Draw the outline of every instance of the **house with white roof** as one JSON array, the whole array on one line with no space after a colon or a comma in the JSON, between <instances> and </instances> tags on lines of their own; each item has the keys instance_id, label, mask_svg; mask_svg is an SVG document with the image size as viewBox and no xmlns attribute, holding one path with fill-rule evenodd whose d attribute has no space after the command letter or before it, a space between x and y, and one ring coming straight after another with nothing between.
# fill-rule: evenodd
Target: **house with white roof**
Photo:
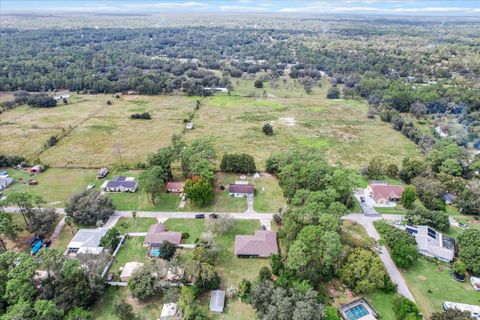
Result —
<instances>
[{"instance_id":1,"label":"house with white roof","mask_svg":"<svg viewBox=\"0 0 480 320\"><path fill-rule=\"evenodd\" d=\"M99 228L95 229L79 229L73 238L70 242L67 247L67 253L70 254L86 253L93 254L100 254L104 248L100 246L100 242L102 237L107 233L108 229L106 228Z\"/></svg>"},{"instance_id":2,"label":"house with white roof","mask_svg":"<svg viewBox=\"0 0 480 320\"><path fill-rule=\"evenodd\" d=\"M428 226L414 226L408 225L404 228L407 232L414 236L417 243L418 252L425 256L436 258L442 261L446 262L450 262L454 259L455 255L455 240L442 234L439 232Z\"/></svg>"}]
</instances>

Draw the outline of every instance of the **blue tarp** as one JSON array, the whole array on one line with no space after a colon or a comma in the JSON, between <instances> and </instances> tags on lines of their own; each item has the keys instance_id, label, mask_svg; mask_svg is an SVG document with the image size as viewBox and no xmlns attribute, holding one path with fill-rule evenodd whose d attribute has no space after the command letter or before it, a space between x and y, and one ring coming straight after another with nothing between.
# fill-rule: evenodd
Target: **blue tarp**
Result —
<instances>
[{"instance_id":1,"label":"blue tarp","mask_svg":"<svg viewBox=\"0 0 480 320\"><path fill-rule=\"evenodd\" d=\"M41 249L42 245L42 241L40 240L36 242L31 251L31 254L34 255Z\"/></svg>"}]
</instances>

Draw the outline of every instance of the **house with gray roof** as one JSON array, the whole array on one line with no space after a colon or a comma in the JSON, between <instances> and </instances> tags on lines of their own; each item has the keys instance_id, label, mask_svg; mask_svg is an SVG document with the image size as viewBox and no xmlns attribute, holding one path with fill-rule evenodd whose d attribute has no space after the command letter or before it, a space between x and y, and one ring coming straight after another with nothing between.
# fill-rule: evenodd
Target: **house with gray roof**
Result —
<instances>
[{"instance_id":1,"label":"house with gray roof","mask_svg":"<svg viewBox=\"0 0 480 320\"><path fill-rule=\"evenodd\" d=\"M237 235L235 238L235 244L234 251L236 256L241 257L259 257L266 258L274 254L278 254L277 235L275 231L267 230L256 230L254 235Z\"/></svg>"},{"instance_id":2,"label":"house with gray roof","mask_svg":"<svg viewBox=\"0 0 480 320\"><path fill-rule=\"evenodd\" d=\"M100 254L104 248L100 246L100 242L102 237L108 232L108 228L99 228L95 229L79 229L73 238L70 242L67 247L67 253L70 254L86 253L93 254Z\"/></svg>"},{"instance_id":3,"label":"house with gray roof","mask_svg":"<svg viewBox=\"0 0 480 320\"><path fill-rule=\"evenodd\" d=\"M106 192L135 192L138 188L138 183L136 182L134 177L117 176L110 180L106 181L102 184L101 189L102 190Z\"/></svg>"}]
</instances>

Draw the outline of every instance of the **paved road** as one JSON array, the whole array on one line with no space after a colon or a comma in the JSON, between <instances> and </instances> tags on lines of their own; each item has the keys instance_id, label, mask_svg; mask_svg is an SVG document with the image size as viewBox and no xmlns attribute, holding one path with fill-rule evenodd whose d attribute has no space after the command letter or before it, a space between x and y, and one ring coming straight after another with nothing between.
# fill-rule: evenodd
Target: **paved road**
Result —
<instances>
[{"instance_id":1,"label":"paved road","mask_svg":"<svg viewBox=\"0 0 480 320\"><path fill-rule=\"evenodd\" d=\"M251 219L256 220L260 220L261 224L266 226L267 230L271 228L270 223L273 217L273 213L265 213L247 212L237 213L215 212L215 214L220 215L227 215L231 216L237 220L247 220ZM196 217L194 216L200 212L165 212L143 211L137 211L137 217L145 217L156 218L160 221L164 221L170 218L182 218L191 219ZM121 217L125 217L132 218L132 211L116 211L105 224L104 227L108 228L112 228L118 221ZM6 207L4 211L11 213L17 213L19 210L15 207ZM55 208L59 214L65 215L64 208ZM208 217L209 212L205 213Z\"/></svg>"},{"instance_id":2,"label":"paved road","mask_svg":"<svg viewBox=\"0 0 480 320\"><path fill-rule=\"evenodd\" d=\"M412 301L416 301L408 288L408 287L403 277L391 258L389 253L385 246L381 246L379 255L392 281L397 284L397 289L399 293ZM369 216L362 214L350 214L341 218L349 220L359 223L366 229L368 235L374 239L379 241L380 236L375 228L373 224L374 221L384 219L393 221L400 220L404 217L401 215L387 215Z\"/></svg>"}]
</instances>

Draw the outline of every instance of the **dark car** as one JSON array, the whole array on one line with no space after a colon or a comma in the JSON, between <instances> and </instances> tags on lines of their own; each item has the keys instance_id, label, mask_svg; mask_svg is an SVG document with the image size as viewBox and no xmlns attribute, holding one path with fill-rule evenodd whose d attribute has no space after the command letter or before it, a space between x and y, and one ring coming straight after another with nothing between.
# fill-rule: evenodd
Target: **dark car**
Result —
<instances>
[{"instance_id":1,"label":"dark car","mask_svg":"<svg viewBox=\"0 0 480 320\"><path fill-rule=\"evenodd\" d=\"M215 214L213 213L209 215L209 218L213 219L217 219L218 218L218 214Z\"/></svg>"},{"instance_id":2,"label":"dark car","mask_svg":"<svg viewBox=\"0 0 480 320\"><path fill-rule=\"evenodd\" d=\"M205 214L196 214L195 217L197 219L204 219L205 218Z\"/></svg>"},{"instance_id":3,"label":"dark car","mask_svg":"<svg viewBox=\"0 0 480 320\"><path fill-rule=\"evenodd\" d=\"M365 198L364 197L360 197L361 202L364 203L365 202Z\"/></svg>"},{"instance_id":4,"label":"dark car","mask_svg":"<svg viewBox=\"0 0 480 320\"><path fill-rule=\"evenodd\" d=\"M266 226L264 225L262 225L261 228L261 230L266 230Z\"/></svg>"},{"instance_id":5,"label":"dark car","mask_svg":"<svg viewBox=\"0 0 480 320\"><path fill-rule=\"evenodd\" d=\"M111 282L112 281L114 277L114 273L110 273L107 275L107 279L105 279L109 282Z\"/></svg>"}]
</instances>

